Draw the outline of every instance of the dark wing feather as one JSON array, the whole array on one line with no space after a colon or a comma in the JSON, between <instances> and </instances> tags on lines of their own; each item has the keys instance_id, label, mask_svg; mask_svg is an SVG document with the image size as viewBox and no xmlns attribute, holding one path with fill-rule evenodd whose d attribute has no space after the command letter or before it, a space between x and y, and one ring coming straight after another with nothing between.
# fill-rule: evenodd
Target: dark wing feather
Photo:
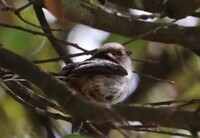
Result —
<instances>
[{"instance_id":1,"label":"dark wing feather","mask_svg":"<svg viewBox=\"0 0 200 138\"><path fill-rule=\"evenodd\" d=\"M117 75L122 76L127 75L127 71L124 68L113 62L108 60L98 59L94 59L92 60L88 60L81 62L73 63L69 64L63 68L59 75L63 76L80 75Z\"/></svg>"}]
</instances>

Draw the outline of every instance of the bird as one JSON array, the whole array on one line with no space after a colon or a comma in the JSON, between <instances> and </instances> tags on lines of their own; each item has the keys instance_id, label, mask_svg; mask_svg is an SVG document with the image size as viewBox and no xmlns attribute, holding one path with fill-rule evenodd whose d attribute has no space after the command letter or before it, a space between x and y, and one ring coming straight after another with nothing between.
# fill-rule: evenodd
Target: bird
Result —
<instances>
[{"instance_id":1,"label":"bird","mask_svg":"<svg viewBox=\"0 0 200 138\"><path fill-rule=\"evenodd\" d=\"M66 83L66 84L81 96L88 100L96 102L116 104L121 102L128 97L133 90L131 86L133 78L133 74L132 70L133 70L131 58L129 56L133 53L126 50L122 44L115 42L109 42L100 47L90 58L80 62L76 62L67 64L58 74L58 76L62 76L62 82Z\"/></svg>"}]
</instances>

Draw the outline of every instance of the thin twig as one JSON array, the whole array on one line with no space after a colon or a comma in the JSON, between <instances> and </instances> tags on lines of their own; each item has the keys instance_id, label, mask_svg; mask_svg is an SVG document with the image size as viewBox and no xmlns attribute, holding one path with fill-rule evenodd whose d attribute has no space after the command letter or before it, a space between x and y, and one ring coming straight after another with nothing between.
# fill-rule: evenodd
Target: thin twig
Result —
<instances>
[{"instance_id":1,"label":"thin twig","mask_svg":"<svg viewBox=\"0 0 200 138\"><path fill-rule=\"evenodd\" d=\"M95 50L90 50L92 51L83 52L74 54L70 54L66 56L62 56L54 58L47 59L41 60L34 60L33 62L37 64L40 64L50 62L56 62L60 60L62 60L66 58L70 58L84 55L91 55L97 51Z\"/></svg>"},{"instance_id":2,"label":"thin twig","mask_svg":"<svg viewBox=\"0 0 200 138\"><path fill-rule=\"evenodd\" d=\"M22 79L23 78L21 78L17 75L16 74L8 72L5 72L1 71L0 74L1 72L1 76L0 76L2 81L5 82L9 81L12 82L12 83L23 91L23 95L24 94L34 100L38 102L39 103L41 103L48 106L61 112L63 112L63 111L60 106L55 103L51 101L36 93L29 88L24 85L18 81ZM13 76L15 76L16 75L17 77L17 78Z\"/></svg>"},{"instance_id":3,"label":"thin twig","mask_svg":"<svg viewBox=\"0 0 200 138\"><path fill-rule=\"evenodd\" d=\"M29 29L19 26L11 25L3 23L0 23L0 26L12 29L14 29L30 33L34 35L39 35L44 36L50 38L54 38L56 42L57 41L58 41L67 45L69 45L81 50L85 52L88 51L84 49L77 45L77 44L65 41L57 38L51 35L51 34L39 32L40 31L36 31Z\"/></svg>"},{"instance_id":4,"label":"thin twig","mask_svg":"<svg viewBox=\"0 0 200 138\"><path fill-rule=\"evenodd\" d=\"M138 15L132 15L128 13L123 13L116 10L110 9L104 6L95 4L93 3L89 0L82 0L84 1L91 6L99 9L107 13L112 14L113 14L119 17L123 17L129 19L130 21L138 19L147 19L151 18L151 19L156 17L157 16L153 14L151 15L142 15L136 16ZM150 33L154 33L159 30L168 26L177 21L179 20L177 19L175 20L174 20L168 23L163 24L145 33L143 33L132 39L130 39L130 40L123 43L121 44L124 46L138 39L144 38L146 36L152 34Z\"/></svg>"},{"instance_id":5,"label":"thin twig","mask_svg":"<svg viewBox=\"0 0 200 138\"><path fill-rule=\"evenodd\" d=\"M185 100L168 100L170 101L166 101L151 103L147 103L143 105L157 106L167 105L168 106L174 104L180 104L186 102Z\"/></svg>"},{"instance_id":6,"label":"thin twig","mask_svg":"<svg viewBox=\"0 0 200 138\"><path fill-rule=\"evenodd\" d=\"M47 37L53 37L49 34L44 33L37 31L35 31L30 29L24 28L20 26L11 25L2 23L0 23L0 26L12 29L14 29L26 32L30 33L34 35L39 35Z\"/></svg>"},{"instance_id":7,"label":"thin twig","mask_svg":"<svg viewBox=\"0 0 200 138\"><path fill-rule=\"evenodd\" d=\"M5 11L13 9L11 10L15 9L14 8L6 3L4 0L0 0L0 3L2 6L1 10Z\"/></svg>"},{"instance_id":8,"label":"thin twig","mask_svg":"<svg viewBox=\"0 0 200 138\"><path fill-rule=\"evenodd\" d=\"M78 49L84 52L85 52L89 51L79 46L78 44L65 41L66 40L62 40L57 38L58 41L66 45L73 46L73 47Z\"/></svg>"},{"instance_id":9,"label":"thin twig","mask_svg":"<svg viewBox=\"0 0 200 138\"><path fill-rule=\"evenodd\" d=\"M106 7L106 6L101 5L97 4L91 2L91 0L81 0L88 4L92 7L96 8L105 12L110 13L108 14L113 14L119 17L121 17L128 18L131 22L131 20L142 19L144 20L156 18L157 16L154 14L148 15L144 14L140 15L135 15L125 12L121 12L115 9Z\"/></svg>"},{"instance_id":10,"label":"thin twig","mask_svg":"<svg viewBox=\"0 0 200 138\"><path fill-rule=\"evenodd\" d=\"M103 138L109 138L106 136L96 128L95 127L90 121L86 121L86 124L98 135Z\"/></svg>"},{"instance_id":11,"label":"thin twig","mask_svg":"<svg viewBox=\"0 0 200 138\"><path fill-rule=\"evenodd\" d=\"M28 3L22 6L21 7L14 10L15 13L19 13L23 10L27 8L33 4L30 2L28 2Z\"/></svg>"},{"instance_id":12,"label":"thin twig","mask_svg":"<svg viewBox=\"0 0 200 138\"><path fill-rule=\"evenodd\" d=\"M194 104L200 104L200 99L189 99L191 100L186 100L185 103L182 104L178 106L178 109L182 109L180 108ZM199 107L197 110L199 111Z\"/></svg>"},{"instance_id":13,"label":"thin twig","mask_svg":"<svg viewBox=\"0 0 200 138\"><path fill-rule=\"evenodd\" d=\"M139 129L143 129L156 128L159 126L154 124L147 125L149 124L145 125L131 125L125 126L119 125L119 128L129 130L134 130L135 128L135 130Z\"/></svg>"},{"instance_id":14,"label":"thin twig","mask_svg":"<svg viewBox=\"0 0 200 138\"><path fill-rule=\"evenodd\" d=\"M173 100L160 102L150 103L143 104L145 105L156 106L163 106L164 105L169 107L169 105L173 105L179 109L183 107L188 106L194 104L200 104L200 99L189 99L185 100Z\"/></svg>"},{"instance_id":15,"label":"thin twig","mask_svg":"<svg viewBox=\"0 0 200 138\"><path fill-rule=\"evenodd\" d=\"M138 75L146 77L157 81L167 82L168 83L173 84L176 82L172 81L159 78L156 77L149 74L146 74L135 71L131 71L134 73L137 73Z\"/></svg>"},{"instance_id":16,"label":"thin twig","mask_svg":"<svg viewBox=\"0 0 200 138\"><path fill-rule=\"evenodd\" d=\"M159 26L158 26L155 28L145 33L143 33L134 38L127 41L121 44L124 46L138 39L142 39L142 38L146 37L146 36L156 32L157 31L170 25L178 21L178 19L172 21L171 22L162 24Z\"/></svg>"},{"instance_id":17,"label":"thin twig","mask_svg":"<svg viewBox=\"0 0 200 138\"><path fill-rule=\"evenodd\" d=\"M43 27L30 22L24 19L21 15L22 14L15 14L19 19L25 23L26 23L34 27L42 29L44 28L52 31L65 31L63 29L49 28Z\"/></svg>"},{"instance_id":18,"label":"thin twig","mask_svg":"<svg viewBox=\"0 0 200 138\"><path fill-rule=\"evenodd\" d=\"M30 2L17 9L9 5L4 1L5 2L1 1L0 2L1 6L2 4L3 9L2 10L6 11L10 11L14 13L19 19L25 23L26 23L34 27L42 29L44 27L40 26L39 26L30 22L26 20L21 16L20 12L26 8L32 5L32 3L30 3ZM45 29L48 29L52 31L65 31L62 29L58 29L46 28L45 26Z\"/></svg>"},{"instance_id":19,"label":"thin twig","mask_svg":"<svg viewBox=\"0 0 200 138\"><path fill-rule=\"evenodd\" d=\"M160 61L156 61L147 59L135 59L133 58L130 60L138 62L142 62L149 63L156 64L160 63Z\"/></svg>"},{"instance_id":20,"label":"thin twig","mask_svg":"<svg viewBox=\"0 0 200 138\"><path fill-rule=\"evenodd\" d=\"M128 126L120 126L122 129L136 131L150 132L155 133L163 134L167 135L176 136L184 137L195 138L191 135L189 135L181 133L171 131L163 130L156 128L157 129L153 128L147 128L140 126L142 127Z\"/></svg>"},{"instance_id":21,"label":"thin twig","mask_svg":"<svg viewBox=\"0 0 200 138\"><path fill-rule=\"evenodd\" d=\"M22 89L24 89L23 93L29 96L29 97L37 101L41 102L46 105L61 112L63 112L63 111L60 106L59 106L55 103L51 101L36 93L27 87L25 86L21 83L19 81L13 80L13 83L14 81L16 85Z\"/></svg>"},{"instance_id":22,"label":"thin twig","mask_svg":"<svg viewBox=\"0 0 200 138\"><path fill-rule=\"evenodd\" d=\"M52 30L50 30L50 27L47 21L46 20L46 19L42 10L42 7L35 5L33 5L35 11L40 23L43 28L42 28L44 32L44 33L39 32L24 28L20 26L9 25L7 24L0 23L0 26L6 27L14 29L18 29L19 30L28 32L36 35L40 35L48 37L49 40L54 48L59 54L59 55L63 56L67 54L66 49L61 46L62 45L58 43L58 41L60 42L62 41L62 43L66 41L61 40L60 40L53 35ZM17 15L18 15L19 19L21 17L19 13L20 12L14 12L14 11L16 10L5 3L4 4L2 0L1 3L2 4L4 8L9 10L10 9L12 11ZM70 60L66 59L68 60L64 60L66 64L67 63L71 61ZM65 42L69 45L73 44L71 43L69 43ZM79 48L77 47L79 46L75 45L76 48ZM78 49L83 49L81 48L80 48ZM22 18L21 19L24 21Z\"/></svg>"},{"instance_id":23,"label":"thin twig","mask_svg":"<svg viewBox=\"0 0 200 138\"><path fill-rule=\"evenodd\" d=\"M37 107L26 101L17 95L15 95L15 93L10 89L9 89L1 80L0 85L4 91L8 94L14 99L23 105L37 112L38 114L48 116L46 117L50 117L56 119L64 120L68 122L71 122L71 118L67 117L57 113L53 113L45 110L41 108Z\"/></svg>"}]
</instances>

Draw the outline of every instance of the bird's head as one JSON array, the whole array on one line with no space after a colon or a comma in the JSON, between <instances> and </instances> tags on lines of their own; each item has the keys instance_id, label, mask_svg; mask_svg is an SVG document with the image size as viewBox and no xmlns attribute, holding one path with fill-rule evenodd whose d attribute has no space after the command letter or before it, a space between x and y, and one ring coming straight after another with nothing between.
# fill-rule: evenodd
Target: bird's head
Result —
<instances>
[{"instance_id":1,"label":"bird's head","mask_svg":"<svg viewBox=\"0 0 200 138\"><path fill-rule=\"evenodd\" d=\"M115 42L110 42L112 43L107 43L105 44L98 50L97 51L93 56L93 58L100 58L110 60L120 65L125 69L128 71L132 71L132 63L130 57L128 56L132 54L131 53L130 51L126 51L124 47L120 44Z\"/></svg>"}]
</instances>

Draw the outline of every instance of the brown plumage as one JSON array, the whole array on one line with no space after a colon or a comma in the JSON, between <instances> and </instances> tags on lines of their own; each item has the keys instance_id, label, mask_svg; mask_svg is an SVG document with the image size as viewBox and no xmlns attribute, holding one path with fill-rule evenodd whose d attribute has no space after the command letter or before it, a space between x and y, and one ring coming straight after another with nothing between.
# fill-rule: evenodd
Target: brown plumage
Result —
<instances>
[{"instance_id":1,"label":"brown plumage","mask_svg":"<svg viewBox=\"0 0 200 138\"><path fill-rule=\"evenodd\" d=\"M131 61L129 57L130 52L126 52L126 51L122 45L118 43L107 43L102 47L90 58L82 62L72 63L63 68L59 75L64 76L64 81L73 89L78 93L87 99L99 102L117 103L121 101L126 98L131 84L132 76L132 65Z\"/></svg>"}]
</instances>

